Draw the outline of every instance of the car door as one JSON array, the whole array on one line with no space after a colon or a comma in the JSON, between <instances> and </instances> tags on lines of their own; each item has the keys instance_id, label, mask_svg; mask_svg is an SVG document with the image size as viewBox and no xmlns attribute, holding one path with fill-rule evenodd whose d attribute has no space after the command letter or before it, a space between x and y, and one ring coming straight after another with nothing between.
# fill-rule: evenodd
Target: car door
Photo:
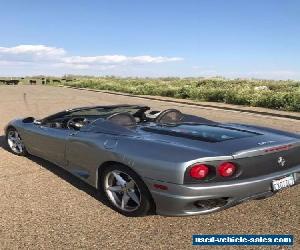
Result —
<instances>
[{"instance_id":1,"label":"car door","mask_svg":"<svg viewBox=\"0 0 300 250\"><path fill-rule=\"evenodd\" d=\"M66 141L72 132L71 130L59 128L53 128L49 127L39 124L33 124L26 130L25 139L24 137L25 144L31 154L38 156L54 163L61 166L66 166L65 155Z\"/></svg>"},{"instance_id":2,"label":"car door","mask_svg":"<svg viewBox=\"0 0 300 250\"><path fill-rule=\"evenodd\" d=\"M92 185L94 185L95 177L97 170L101 163L107 161L110 153L106 148L108 143L111 137L104 134L96 134L88 132L80 132L69 137L66 147L66 158L67 164L66 169L73 174L81 178Z\"/></svg>"},{"instance_id":3,"label":"car door","mask_svg":"<svg viewBox=\"0 0 300 250\"><path fill-rule=\"evenodd\" d=\"M115 158L115 150L118 144L120 131L121 127L109 122L104 121L100 119L96 121L91 125L84 128L77 133L69 137L67 142L66 149L66 160L68 164L66 167L67 170L92 185L95 185L97 177L97 169L103 162L107 162Z\"/></svg>"}]
</instances>

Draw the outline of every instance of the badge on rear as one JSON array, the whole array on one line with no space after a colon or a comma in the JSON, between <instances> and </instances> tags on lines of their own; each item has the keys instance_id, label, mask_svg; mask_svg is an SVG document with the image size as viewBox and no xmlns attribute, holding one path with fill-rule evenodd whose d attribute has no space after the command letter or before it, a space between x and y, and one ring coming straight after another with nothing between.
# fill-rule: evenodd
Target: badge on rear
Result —
<instances>
[{"instance_id":1,"label":"badge on rear","mask_svg":"<svg viewBox=\"0 0 300 250\"><path fill-rule=\"evenodd\" d=\"M285 167L286 165L286 161L283 157L279 157L277 161L278 165L282 167Z\"/></svg>"}]
</instances>

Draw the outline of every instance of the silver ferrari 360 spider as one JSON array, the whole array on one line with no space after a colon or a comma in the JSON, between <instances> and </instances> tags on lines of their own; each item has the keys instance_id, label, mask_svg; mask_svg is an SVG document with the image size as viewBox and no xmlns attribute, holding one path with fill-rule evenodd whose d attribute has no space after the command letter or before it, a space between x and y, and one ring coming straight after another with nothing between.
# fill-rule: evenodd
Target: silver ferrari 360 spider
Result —
<instances>
[{"instance_id":1,"label":"silver ferrari 360 spider","mask_svg":"<svg viewBox=\"0 0 300 250\"><path fill-rule=\"evenodd\" d=\"M162 215L177 216L203 214L221 210L251 199L260 199L268 197L283 189L300 183L300 135L268 128L239 124L222 124L199 117L183 114L177 110L152 111L146 106L124 105L77 108L63 111L39 120L29 117L11 121L5 128L6 140L10 151L18 155L31 154L45 159L63 168L99 190L113 208L126 216L141 216L153 211Z\"/></svg>"}]
</instances>

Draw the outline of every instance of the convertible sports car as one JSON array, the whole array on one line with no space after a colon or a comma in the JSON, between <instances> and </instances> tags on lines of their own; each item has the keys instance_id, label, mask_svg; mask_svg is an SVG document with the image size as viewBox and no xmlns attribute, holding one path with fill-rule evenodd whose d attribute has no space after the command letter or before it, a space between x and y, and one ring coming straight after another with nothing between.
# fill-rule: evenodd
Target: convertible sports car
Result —
<instances>
[{"instance_id":1,"label":"convertible sports car","mask_svg":"<svg viewBox=\"0 0 300 250\"><path fill-rule=\"evenodd\" d=\"M32 154L55 163L99 190L107 199L112 208L127 216L142 216L152 211L164 215L176 216L202 214L221 210L251 199L260 199L268 197L283 189L300 183L300 135L268 128L238 124L222 124L199 117L183 114L177 110L151 111L148 106L116 105L77 108L63 111L40 120L31 117L11 121L5 128L6 139L10 151L18 155Z\"/></svg>"}]
</instances>

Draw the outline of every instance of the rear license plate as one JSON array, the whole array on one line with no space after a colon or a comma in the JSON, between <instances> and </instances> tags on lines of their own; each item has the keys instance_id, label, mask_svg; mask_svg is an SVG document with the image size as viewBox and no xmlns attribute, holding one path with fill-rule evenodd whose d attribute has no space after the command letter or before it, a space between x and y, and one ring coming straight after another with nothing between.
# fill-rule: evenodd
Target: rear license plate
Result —
<instances>
[{"instance_id":1,"label":"rear license plate","mask_svg":"<svg viewBox=\"0 0 300 250\"><path fill-rule=\"evenodd\" d=\"M291 186L295 184L295 180L293 175L288 175L290 176L287 176L281 179L275 180L272 181L272 187L273 191L277 191Z\"/></svg>"}]
</instances>

